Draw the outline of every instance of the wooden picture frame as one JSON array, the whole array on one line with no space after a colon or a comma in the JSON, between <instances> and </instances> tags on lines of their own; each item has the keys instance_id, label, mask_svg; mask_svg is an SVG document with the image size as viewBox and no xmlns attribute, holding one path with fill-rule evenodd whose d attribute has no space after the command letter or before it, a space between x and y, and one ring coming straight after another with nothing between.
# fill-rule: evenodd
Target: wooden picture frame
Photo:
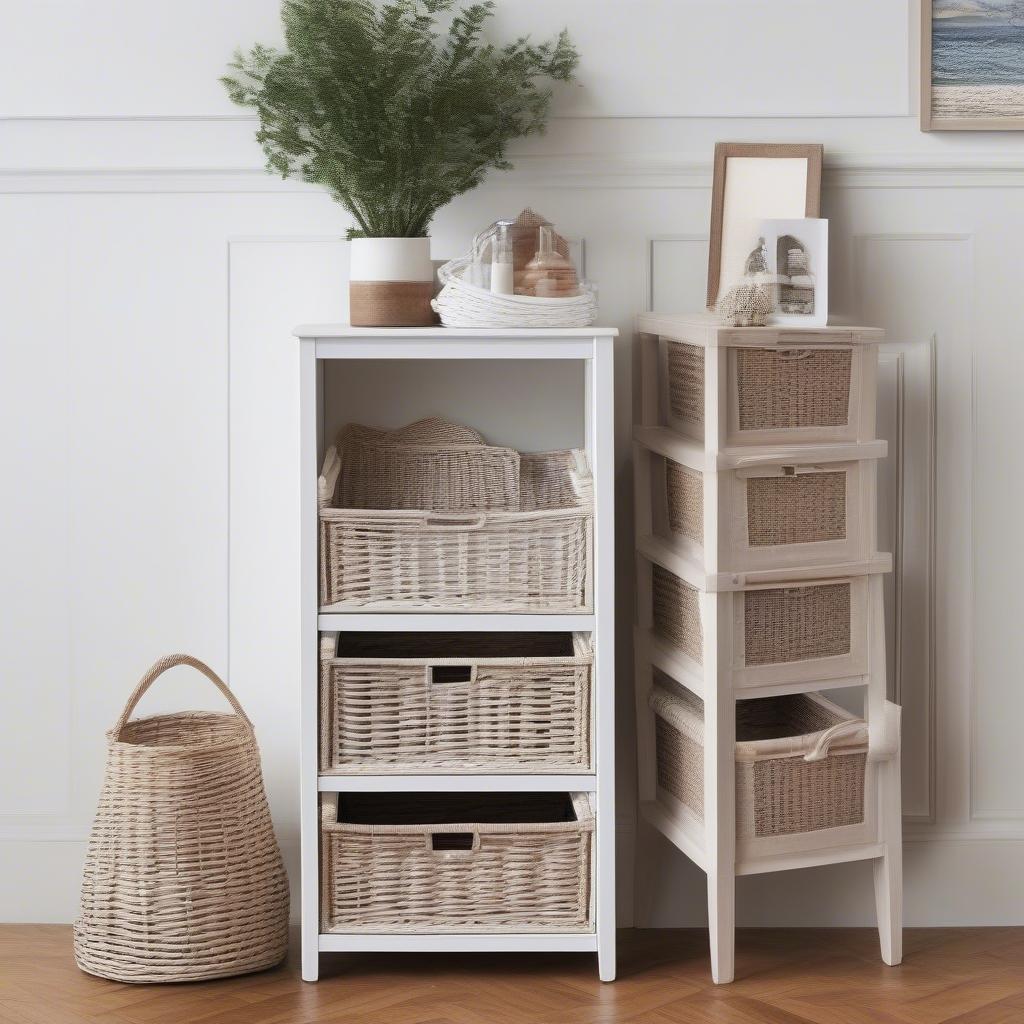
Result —
<instances>
[{"instance_id":1,"label":"wooden picture frame","mask_svg":"<svg viewBox=\"0 0 1024 1024\"><path fill-rule=\"evenodd\" d=\"M806 161L802 205L793 194L782 200L766 196L763 209L756 209L758 197L751 197L746 190L743 198L755 208L749 219L751 223L769 218L817 218L820 214L820 198L823 148L820 144L732 143L718 143L715 148L708 269L707 308L714 308L718 298L722 279L723 247L727 245L727 180L729 160L771 160Z\"/></svg>"},{"instance_id":2,"label":"wooden picture frame","mask_svg":"<svg viewBox=\"0 0 1024 1024\"><path fill-rule=\"evenodd\" d=\"M933 40L933 0L920 0L920 127L922 131L1024 131L1024 116L990 117L944 117L935 115L932 76ZM1024 81L1020 86L1024 90Z\"/></svg>"}]
</instances>

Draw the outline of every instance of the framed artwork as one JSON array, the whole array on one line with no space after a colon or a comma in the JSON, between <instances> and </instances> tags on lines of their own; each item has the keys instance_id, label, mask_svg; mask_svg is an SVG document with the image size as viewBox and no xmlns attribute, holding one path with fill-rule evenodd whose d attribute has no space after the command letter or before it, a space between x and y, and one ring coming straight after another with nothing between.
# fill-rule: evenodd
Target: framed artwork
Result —
<instances>
[{"instance_id":1,"label":"framed artwork","mask_svg":"<svg viewBox=\"0 0 1024 1024\"><path fill-rule=\"evenodd\" d=\"M826 326L828 319L828 220L819 218L770 219L759 222L758 232L764 243L767 259L767 270L775 288L775 312L769 317L769 323L783 326L810 327Z\"/></svg>"},{"instance_id":2,"label":"framed artwork","mask_svg":"<svg viewBox=\"0 0 1024 1024\"><path fill-rule=\"evenodd\" d=\"M921 0L921 127L924 131L947 130L1024 130L1024 3L1019 0Z\"/></svg>"},{"instance_id":3,"label":"framed artwork","mask_svg":"<svg viewBox=\"0 0 1024 1024\"><path fill-rule=\"evenodd\" d=\"M707 307L714 308L718 296L743 276L747 258L758 242L757 226L760 221L774 218L795 219L819 216L823 146L819 144L768 144L718 143L715 148L707 295Z\"/></svg>"}]
</instances>

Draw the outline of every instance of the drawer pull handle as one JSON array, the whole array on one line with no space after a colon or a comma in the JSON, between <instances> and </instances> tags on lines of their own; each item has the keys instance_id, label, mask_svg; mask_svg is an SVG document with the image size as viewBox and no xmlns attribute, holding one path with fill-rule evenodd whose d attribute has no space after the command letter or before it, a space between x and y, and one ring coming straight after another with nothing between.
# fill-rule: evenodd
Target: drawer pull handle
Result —
<instances>
[{"instance_id":1,"label":"drawer pull handle","mask_svg":"<svg viewBox=\"0 0 1024 1024\"><path fill-rule=\"evenodd\" d=\"M477 832L464 832L446 831L444 832L432 832L425 837L427 849L432 852L450 855L455 854L471 854L480 849L480 838Z\"/></svg>"},{"instance_id":2,"label":"drawer pull handle","mask_svg":"<svg viewBox=\"0 0 1024 1024\"><path fill-rule=\"evenodd\" d=\"M477 665L428 665L426 669L426 680L429 685L438 685L464 683L476 683Z\"/></svg>"}]
</instances>

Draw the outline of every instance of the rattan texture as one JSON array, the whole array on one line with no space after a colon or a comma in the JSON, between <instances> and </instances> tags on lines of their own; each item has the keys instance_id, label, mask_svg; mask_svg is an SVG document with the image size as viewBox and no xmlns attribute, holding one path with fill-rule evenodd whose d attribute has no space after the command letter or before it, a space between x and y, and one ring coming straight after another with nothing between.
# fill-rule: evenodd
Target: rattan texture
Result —
<instances>
[{"instance_id":1,"label":"rattan texture","mask_svg":"<svg viewBox=\"0 0 1024 1024\"><path fill-rule=\"evenodd\" d=\"M705 356L703 347L669 341L667 346L668 394L671 415L696 430L702 430L704 423Z\"/></svg>"},{"instance_id":2,"label":"rattan texture","mask_svg":"<svg viewBox=\"0 0 1024 1024\"><path fill-rule=\"evenodd\" d=\"M329 452L320 482L320 556L322 604L356 608L385 608L519 612L578 612L590 609L593 506L592 480L584 451L521 454L519 510L442 512L423 510L357 509L337 507L337 466Z\"/></svg>"},{"instance_id":3,"label":"rattan texture","mask_svg":"<svg viewBox=\"0 0 1024 1024\"><path fill-rule=\"evenodd\" d=\"M593 811L587 794L515 793L471 794L397 794L327 796L322 801L322 931L395 933L592 931L594 926L592 891Z\"/></svg>"},{"instance_id":4,"label":"rattan texture","mask_svg":"<svg viewBox=\"0 0 1024 1024\"><path fill-rule=\"evenodd\" d=\"M847 536L846 473L841 471L798 473L786 476L751 477L746 481L746 517L748 542L751 547L768 547L841 540Z\"/></svg>"},{"instance_id":5,"label":"rattan texture","mask_svg":"<svg viewBox=\"0 0 1024 1024\"><path fill-rule=\"evenodd\" d=\"M739 429L744 431L845 426L848 422L851 384L852 354L851 349L797 349L737 348L735 352L736 366L736 395Z\"/></svg>"},{"instance_id":6,"label":"rattan texture","mask_svg":"<svg viewBox=\"0 0 1024 1024\"><path fill-rule=\"evenodd\" d=\"M739 839L788 835L858 824L864 820L864 790L866 759L866 729L832 741L826 757L809 763L804 757L817 744L824 731L843 722L857 721L849 713L818 695L796 694L736 702L736 831ZM661 676L652 689L649 704L656 717L656 755L658 784L703 820L703 702L689 691Z\"/></svg>"},{"instance_id":7,"label":"rattan texture","mask_svg":"<svg viewBox=\"0 0 1024 1024\"><path fill-rule=\"evenodd\" d=\"M774 587L744 591L744 664L749 665L766 665L819 659L849 654L851 649L851 587L849 581L791 587Z\"/></svg>"},{"instance_id":8,"label":"rattan texture","mask_svg":"<svg viewBox=\"0 0 1024 1024\"><path fill-rule=\"evenodd\" d=\"M510 448L487 446L477 431L433 417L390 432L350 423L343 429L336 445L340 465L336 495L339 507L359 509L422 509L440 511L518 510L520 503L520 455Z\"/></svg>"},{"instance_id":9,"label":"rattan texture","mask_svg":"<svg viewBox=\"0 0 1024 1024\"><path fill-rule=\"evenodd\" d=\"M433 634L399 633L373 634L344 633L321 636L320 769L327 773L460 771L473 770L504 772L579 771L591 768L591 693L593 656L589 635L549 633Z\"/></svg>"},{"instance_id":10,"label":"rattan texture","mask_svg":"<svg viewBox=\"0 0 1024 1024\"><path fill-rule=\"evenodd\" d=\"M86 855L79 916L74 929L75 958L83 971L122 982L177 982L219 978L261 970L281 962L288 949L289 886L267 806L255 733L236 699L207 665L187 655L175 655L156 662L135 690L115 727L108 734L108 755L101 794ZM187 665L205 674L229 700L236 713L188 712L127 720L141 697L159 675L176 665Z\"/></svg>"},{"instance_id":11,"label":"rattan texture","mask_svg":"<svg viewBox=\"0 0 1024 1024\"><path fill-rule=\"evenodd\" d=\"M654 631L682 651L699 664L703 664L703 635L698 590L658 564L652 565L652 598Z\"/></svg>"},{"instance_id":12,"label":"rattan texture","mask_svg":"<svg viewBox=\"0 0 1024 1024\"><path fill-rule=\"evenodd\" d=\"M675 533L699 545L703 545L704 533L704 487L703 474L667 458L665 459L667 508L669 527Z\"/></svg>"}]
</instances>

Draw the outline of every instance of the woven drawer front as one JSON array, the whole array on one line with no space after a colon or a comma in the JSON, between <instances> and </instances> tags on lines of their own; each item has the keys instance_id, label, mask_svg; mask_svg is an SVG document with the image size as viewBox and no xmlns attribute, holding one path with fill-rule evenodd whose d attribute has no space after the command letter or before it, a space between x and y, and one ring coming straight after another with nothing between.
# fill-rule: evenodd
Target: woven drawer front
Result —
<instances>
[{"instance_id":1,"label":"woven drawer front","mask_svg":"<svg viewBox=\"0 0 1024 1024\"><path fill-rule=\"evenodd\" d=\"M753 817L744 822L742 834L758 837L786 835L857 824L864 821L864 785L866 762L866 753L835 753L820 761L807 763L803 757L775 758L738 766L737 791L749 790Z\"/></svg>"},{"instance_id":2,"label":"woven drawer front","mask_svg":"<svg viewBox=\"0 0 1024 1024\"><path fill-rule=\"evenodd\" d=\"M581 794L498 794L354 794L341 796L339 819L346 815L345 804L355 804L355 823L323 817L322 926L325 931L415 932L486 932L592 931L591 894L591 860L593 817L581 810L587 799Z\"/></svg>"},{"instance_id":3,"label":"woven drawer front","mask_svg":"<svg viewBox=\"0 0 1024 1024\"><path fill-rule=\"evenodd\" d=\"M753 477L746 480L747 533L749 546L754 547L778 546L846 539L847 530L846 472L812 472L783 476Z\"/></svg>"},{"instance_id":4,"label":"woven drawer front","mask_svg":"<svg viewBox=\"0 0 1024 1024\"><path fill-rule=\"evenodd\" d=\"M743 431L843 426L848 423L853 352L849 349L819 349L785 350L738 348L736 354L736 395L739 429Z\"/></svg>"},{"instance_id":5,"label":"woven drawer front","mask_svg":"<svg viewBox=\"0 0 1024 1024\"><path fill-rule=\"evenodd\" d=\"M703 544L704 530L704 490L703 475L697 471L665 458L668 523L672 531L698 544Z\"/></svg>"},{"instance_id":6,"label":"woven drawer front","mask_svg":"<svg viewBox=\"0 0 1024 1024\"><path fill-rule=\"evenodd\" d=\"M698 591L687 583L657 564L652 566L653 592L652 598L654 631L680 649L697 663L702 663L703 637Z\"/></svg>"},{"instance_id":7,"label":"woven drawer front","mask_svg":"<svg viewBox=\"0 0 1024 1024\"><path fill-rule=\"evenodd\" d=\"M829 702L804 694L737 702L736 709L737 760L736 769L737 838L760 838L808 832L857 824L864 820L865 751L837 745L820 761L806 762L802 747L810 748L823 731L850 717ZM656 745L657 785L688 807L699 818L703 818L703 703L696 696L663 677L652 691L650 705L656 716ZM772 741L790 737L792 747L800 751L794 756L781 756L771 749Z\"/></svg>"},{"instance_id":8,"label":"woven drawer front","mask_svg":"<svg viewBox=\"0 0 1024 1024\"><path fill-rule=\"evenodd\" d=\"M851 594L849 581L831 584L749 590L744 592L744 629L743 633L744 661L745 665L766 665L826 658L849 654L851 649Z\"/></svg>"},{"instance_id":9,"label":"woven drawer front","mask_svg":"<svg viewBox=\"0 0 1024 1024\"><path fill-rule=\"evenodd\" d=\"M673 417L695 427L701 428L704 422L705 384L704 351L703 347L674 342L667 342L668 391L669 405Z\"/></svg>"},{"instance_id":10,"label":"woven drawer front","mask_svg":"<svg viewBox=\"0 0 1024 1024\"><path fill-rule=\"evenodd\" d=\"M593 658L588 636L553 633L506 633L488 634L344 633L336 640L325 638L321 669L321 769L327 772L454 771L470 767L498 771L574 771L591 767L591 687Z\"/></svg>"}]
</instances>

